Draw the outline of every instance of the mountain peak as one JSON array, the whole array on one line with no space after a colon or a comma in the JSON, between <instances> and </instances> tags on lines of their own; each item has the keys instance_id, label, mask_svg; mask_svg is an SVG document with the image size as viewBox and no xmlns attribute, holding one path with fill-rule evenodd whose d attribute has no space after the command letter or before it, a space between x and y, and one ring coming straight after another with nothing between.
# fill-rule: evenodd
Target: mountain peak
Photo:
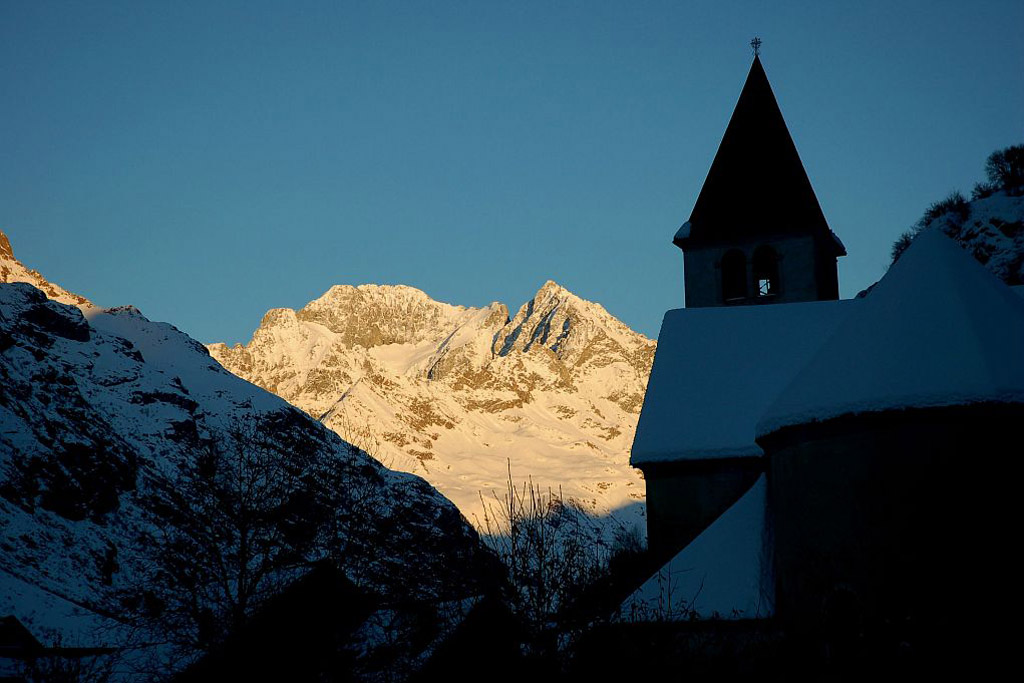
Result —
<instances>
[{"instance_id":1,"label":"mountain peak","mask_svg":"<svg viewBox=\"0 0 1024 683\"><path fill-rule=\"evenodd\" d=\"M534 298L535 300L546 297L562 297L566 295L576 297L573 293L553 280L548 279L537 292Z\"/></svg>"},{"instance_id":2,"label":"mountain peak","mask_svg":"<svg viewBox=\"0 0 1024 683\"><path fill-rule=\"evenodd\" d=\"M0 259L14 259L13 251L9 239L3 231L0 231Z\"/></svg>"},{"instance_id":3,"label":"mountain peak","mask_svg":"<svg viewBox=\"0 0 1024 683\"><path fill-rule=\"evenodd\" d=\"M553 289L565 289L552 279L548 279L542 286L540 291L543 291Z\"/></svg>"},{"instance_id":4,"label":"mountain peak","mask_svg":"<svg viewBox=\"0 0 1024 683\"><path fill-rule=\"evenodd\" d=\"M436 301L419 289L404 285L363 284L358 286L336 285L295 313L297 321L318 324L335 334L344 345L368 348L393 344L418 343L443 339L465 316L475 314L478 310Z\"/></svg>"},{"instance_id":5,"label":"mountain peak","mask_svg":"<svg viewBox=\"0 0 1024 683\"><path fill-rule=\"evenodd\" d=\"M209 346L210 352L225 368L283 397L352 441L401 469L422 474L455 501L467 518L480 520L494 483L505 481L510 460L517 476L530 475L601 511L634 507L644 497L642 480L627 465L627 455L656 343L629 329L598 305L578 297L550 278L509 318L509 307L497 301L479 308L439 303L413 287L390 285L336 286L292 316L288 310L267 317L246 347Z\"/></svg>"},{"instance_id":6,"label":"mountain peak","mask_svg":"<svg viewBox=\"0 0 1024 683\"><path fill-rule=\"evenodd\" d=\"M416 307L425 307L455 311L463 311L467 309L462 306L456 306L435 300L422 290L408 285L374 284L354 285L333 285L323 295L307 304L301 311L350 309L369 305L391 309L395 308L404 310L411 306Z\"/></svg>"},{"instance_id":7,"label":"mountain peak","mask_svg":"<svg viewBox=\"0 0 1024 683\"><path fill-rule=\"evenodd\" d=\"M606 311L601 305L581 298L549 278L532 299L521 306L515 316L495 338L492 347L493 353L504 357L515 351L526 352L542 347L553 353L567 367L573 367L580 360L589 360L591 353L585 350L594 344L618 348L613 353L630 357L635 353L645 356L641 348L653 348L653 342L633 331Z\"/></svg>"},{"instance_id":8,"label":"mountain peak","mask_svg":"<svg viewBox=\"0 0 1024 683\"><path fill-rule=\"evenodd\" d=\"M350 297L356 295L376 297L406 297L416 299L431 299L426 293L414 287L400 284L396 285L386 284L364 283L359 285L340 284L331 286L320 298Z\"/></svg>"}]
</instances>

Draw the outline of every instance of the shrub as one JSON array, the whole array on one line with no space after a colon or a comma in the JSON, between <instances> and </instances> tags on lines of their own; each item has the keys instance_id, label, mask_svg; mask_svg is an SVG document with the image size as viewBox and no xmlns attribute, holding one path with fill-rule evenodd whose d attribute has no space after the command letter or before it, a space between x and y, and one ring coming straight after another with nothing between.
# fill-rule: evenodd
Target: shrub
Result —
<instances>
[{"instance_id":1,"label":"shrub","mask_svg":"<svg viewBox=\"0 0 1024 683\"><path fill-rule=\"evenodd\" d=\"M971 196L972 201L986 198L995 193L998 189L998 187L989 182L980 182L975 184Z\"/></svg>"},{"instance_id":2,"label":"shrub","mask_svg":"<svg viewBox=\"0 0 1024 683\"><path fill-rule=\"evenodd\" d=\"M972 190L971 197L972 201L986 198L997 192L1004 192L1011 195L1018 195L1024 193L1024 145L1015 145L993 152L988 158L985 165L987 181L977 183ZM959 191L954 191L941 201L932 204L925 212L921 219L895 241L891 250L892 263L895 263L916 236L931 223L942 216L950 216L943 228L952 237L959 238L959 231L969 214L970 205Z\"/></svg>"},{"instance_id":3,"label":"shrub","mask_svg":"<svg viewBox=\"0 0 1024 683\"><path fill-rule=\"evenodd\" d=\"M895 263L903 253L909 246L920 230L912 229L904 231L892 246L891 251L891 263Z\"/></svg>"},{"instance_id":4,"label":"shrub","mask_svg":"<svg viewBox=\"0 0 1024 683\"><path fill-rule=\"evenodd\" d=\"M969 204L962 194L958 191L954 190L944 199L930 205L923 216L918 223L922 229L936 219L947 214L951 214L962 222L968 216L970 209Z\"/></svg>"},{"instance_id":5,"label":"shrub","mask_svg":"<svg viewBox=\"0 0 1024 683\"><path fill-rule=\"evenodd\" d=\"M896 262L917 235L936 219L945 216L949 217L946 233L950 232L949 228L958 229L968 217L970 210L970 205L959 191L954 190L944 199L930 205L922 217L917 221L913 227L901 234L892 247L891 252L892 263Z\"/></svg>"},{"instance_id":6,"label":"shrub","mask_svg":"<svg viewBox=\"0 0 1024 683\"><path fill-rule=\"evenodd\" d=\"M523 627L528 641L522 644L527 653L534 656L552 656L564 642L570 629L564 617L566 608L588 587L607 574L610 553L601 528L589 514L573 501L563 499L560 493L544 492L530 480L518 486L513 482L510 465L505 494L501 499L495 493L493 502L484 501L484 516L482 522L485 542L503 563L507 572L506 602Z\"/></svg>"}]
</instances>

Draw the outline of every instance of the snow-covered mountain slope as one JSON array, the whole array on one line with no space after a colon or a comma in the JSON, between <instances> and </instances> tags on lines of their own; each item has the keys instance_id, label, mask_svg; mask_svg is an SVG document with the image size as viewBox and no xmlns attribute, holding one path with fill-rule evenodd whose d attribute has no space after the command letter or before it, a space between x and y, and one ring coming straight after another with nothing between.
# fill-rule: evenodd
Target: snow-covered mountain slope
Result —
<instances>
[{"instance_id":1,"label":"snow-covered mountain slope","mask_svg":"<svg viewBox=\"0 0 1024 683\"><path fill-rule=\"evenodd\" d=\"M21 282L30 284L44 292L49 298L59 302L74 305L85 308L90 308L94 306L88 299L77 294L72 293L57 285L46 280L38 271L28 268L15 258L11 244L6 234L0 231L0 283L6 283Z\"/></svg>"},{"instance_id":2,"label":"snow-covered mountain slope","mask_svg":"<svg viewBox=\"0 0 1024 683\"><path fill-rule=\"evenodd\" d=\"M181 597L181 583L159 585L176 571L185 578L206 567L203 554L216 547L220 563L237 566L248 556L253 566L242 575L247 583L302 566L323 557L332 557L359 586L403 598L434 598L475 592L488 565L476 533L453 505L419 477L390 471L288 403L224 370L200 344L169 324L152 322L132 307L83 310L51 299L33 285L0 282L0 550L0 614L13 613L40 636L54 629L82 646L116 642L127 632L116 628L101 635L90 627L86 643L81 632L67 633L68 624L94 623L97 613L116 625L138 609L172 615L171 603ZM208 575L195 588L199 606L224 608L225 593L238 593L238 576L218 584ZM233 545L231 521L243 507L259 518L245 527L247 542ZM239 498L243 474L252 497ZM253 603L232 609L250 609L265 593L253 590Z\"/></svg>"},{"instance_id":3,"label":"snow-covered mountain slope","mask_svg":"<svg viewBox=\"0 0 1024 683\"><path fill-rule=\"evenodd\" d=\"M956 191L946 199L931 206L923 218L894 245L894 261L910 241L923 231L939 229L957 242L995 275L1011 286L1024 284L1024 195L1019 187L1012 192L1005 189L991 191L968 202Z\"/></svg>"},{"instance_id":4,"label":"snow-covered mountain slope","mask_svg":"<svg viewBox=\"0 0 1024 683\"><path fill-rule=\"evenodd\" d=\"M550 280L510 319L507 307L499 302L477 309L436 302L419 290L404 286L336 286L300 310L274 309L267 313L247 345L210 344L210 353L230 371L281 396L396 469L422 475L457 505L472 522L482 520L481 494L490 502L493 491L504 491L509 463L517 483L527 479L575 500L598 514L627 509L624 522L638 524L645 495L642 477L627 462L656 343L629 329L597 304L585 301Z\"/></svg>"}]
</instances>

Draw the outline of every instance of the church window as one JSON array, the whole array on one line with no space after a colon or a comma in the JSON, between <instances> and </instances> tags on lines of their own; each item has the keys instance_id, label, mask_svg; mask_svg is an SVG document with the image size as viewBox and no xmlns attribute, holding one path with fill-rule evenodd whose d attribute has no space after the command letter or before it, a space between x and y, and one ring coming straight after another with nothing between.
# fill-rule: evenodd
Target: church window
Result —
<instances>
[{"instance_id":1,"label":"church window","mask_svg":"<svg viewBox=\"0 0 1024 683\"><path fill-rule=\"evenodd\" d=\"M737 249L731 249L723 256L721 266L723 289L723 297L726 302L743 300L746 296L746 260L743 252Z\"/></svg>"},{"instance_id":2,"label":"church window","mask_svg":"<svg viewBox=\"0 0 1024 683\"><path fill-rule=\"evenodd\" d=\"M753 277L757 285L757 297L763 297L779 294L778 257L776 251L770 246L762 245L755 250L753 258Z\"/></svg>"}]
</instances>

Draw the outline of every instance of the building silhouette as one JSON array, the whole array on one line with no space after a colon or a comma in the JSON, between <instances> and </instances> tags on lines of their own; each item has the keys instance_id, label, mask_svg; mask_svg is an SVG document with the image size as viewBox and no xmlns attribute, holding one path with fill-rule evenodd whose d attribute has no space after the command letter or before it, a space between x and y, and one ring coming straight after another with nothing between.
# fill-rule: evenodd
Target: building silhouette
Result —
<instances>
[{"instance_id":1,"label":"building silhouette","mask_svg":"<svg viewBox=\"0 0 1024 683\"><path fill-rule=\"evenodd\" d=\"M1024 288L1006 286L939 230L924 231L865 297L839 301L836 259L846 251L827 225L756 55L740 99L690 218L674 237L684 252L686 307L666 312L631 455L647 479L649 552L666 565L624 603L623 610L670 618L770 619L806 642L822 640L833 654L851 643L875 643L882 658L908 656L931 662L954 651L959 665L974 662L1000 638L963 630L967 623L988 623L1015 606L1010 555L1016 515L1013 477L999 475L999 461L1020 449L1020 425L1024 416Z\"/></svg>"}]
</instances>

